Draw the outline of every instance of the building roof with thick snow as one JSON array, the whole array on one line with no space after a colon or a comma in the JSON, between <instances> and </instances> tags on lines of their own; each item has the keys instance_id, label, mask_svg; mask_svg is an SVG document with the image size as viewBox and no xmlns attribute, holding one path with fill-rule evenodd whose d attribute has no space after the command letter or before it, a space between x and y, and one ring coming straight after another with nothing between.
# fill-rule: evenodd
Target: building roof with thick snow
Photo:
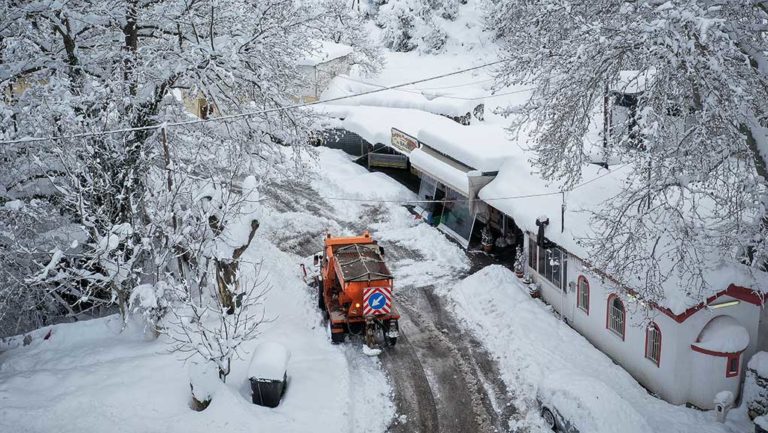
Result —
<instances>
[{"instance_id":1,"label":"building roof with thick snow","mask_svg":"<svg viewBox=\"0 0 768 433\"><path fill-rule=\"evenodd\" d=\"M588 264L590 255L581 240L599 235L599 230L593 225L592 213L621 192L630 181L631 166L627 164L607 167L591 163L582 167L582 181L573 189L569 191L556 181L549 182L543 179L531 163L535 155L532 151L522 150L528 147L529 136L521 132L516 138L515 148L521 149L517 155L504 160L497 176L479 192L479 198L490 205L513 218L518 227L525 231L536 233L538 229L535 221L541 216L549 217L550 222L545 232L545 237ZM674 272L669 272L669 277L663 284L663 298L655 303L660 307L665 308L677 316L704 302L707 298L725 290L732 284L760 291L768 282L768 275L757 271L751 271L745 266L722 262L722 258L718 251L710 251L702 256L702 261L707 264L705 274L710 291L696 294L689 293L689 283ZM603 125L597 124L591 128L585 139L585 149L594 148L599 137L596 132ZM643 286L642 276L637 276L634 281L626 281L627 289ZM660 267L663 272L670 271L673 264L660 259Z\"/></svg>"},{"instance_id":2,"label":"building roof with thick snow","mask_svg":"<svg viewBox=\"0 0 768 433\"><path fill-rule=\"evenodd\" d=\"M317 41L317 49L310 55L299 61L298 64L302 66L309 66L313 67L348 55L353 52L353 48L348 45L327 41Z\"/></svg>"},{"instance_id":3,"label":"building roof with thick snow","mask_svg":"<svg viewBox=\"0 0 768 433\"><path fill-rule=\"evenodd\" d=\"M370 106L324 105L317 108L321 113L345 119L341 122L343 128L357 134L370 143L391 144L392 127L417 139L425 146L474 170L489 172L496 172L506 159L520 154L520 149L516 147L514 142L508 138L505 131L497 126L487 125L462 125L443 116L413 109Z\"/></svg>"},{"instance_id":4,"label":"building roof with thick snow","mask_svg":"<svg viewBox=\"0 0 768 433\"><path fill-rule=\"evenodd\" d=\"M345 99L341 104L350 105L396 108L421 110L430 113L454 117L464 116L468 113L472 113L476 107L484 102L480 90L473 94L464 88L461 97L455 97L448 93L437 93L437 91L421 91L417 89L405 88L384 90ZM382 89L380 85L369 83L344 75L335 77L321 96L321 100L329 100L335 98L359 94Z\"/></svg>"}]
</instances>

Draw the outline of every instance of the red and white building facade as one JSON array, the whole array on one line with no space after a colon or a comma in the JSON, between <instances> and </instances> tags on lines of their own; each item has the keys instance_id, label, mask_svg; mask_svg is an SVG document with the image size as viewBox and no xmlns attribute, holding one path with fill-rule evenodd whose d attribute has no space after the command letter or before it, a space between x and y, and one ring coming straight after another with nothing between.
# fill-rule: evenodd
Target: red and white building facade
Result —
<instances>
[{"instance_id":1,"label":"red and white building facade","mask_svg":"<svg viewBox=\"0 0 768 433\"><path fill-rule=\"evenodd\" d=\"M758 335L764 300L751 289L732 285L713 295L704 302L678 314L660 306L645 304L627 291L618 290L609 277L593 271L581 259L554 245L547 249L538 248L535 235L526 232L529 275L540 289L540 296L550 305L576 330L625 369L650 391L672 404L690 404L703 409L713 409L715 394L726 389L738 397L746 365L750 357L759 350ZM561 264L554 270L548 269L553 249L558 250L561 255L557 262ZM538 259L542 254L547 256L544 261ZM545 269L538 269L543 262Z\"/></svg>"}]
</instances>

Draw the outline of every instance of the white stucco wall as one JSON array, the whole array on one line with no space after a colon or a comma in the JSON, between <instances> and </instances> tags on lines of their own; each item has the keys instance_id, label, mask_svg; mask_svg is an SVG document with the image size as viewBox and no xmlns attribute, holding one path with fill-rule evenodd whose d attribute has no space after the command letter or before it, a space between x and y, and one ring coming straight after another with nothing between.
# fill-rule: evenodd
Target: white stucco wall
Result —
<instances>
[{"instance_id":1,"label":"white stucco wall","mask_svg":"<svg viewBox=\"0 0 768 433\"><path fill-rule=\"evenodd\" d=\"M756 352L758 325L761 308L743 301L737 305L716 310L701 309L680 323L657 309L649 310L639 302L623 298L627 320L624 340L606 327L607 300L611 293L615 293L610 282L589 272L578 258L569 254L567 282L574 282L565 293L529 268L530 276L540 285L542 298L566 319L571 325L594 345L622 366L645 387L670 403L681 404L689 402L706 409L713 408L714 389L735 391L744 372L735 378L725 378L726 358L719 358L722 364L720 371L714 371L720 367L691 368L695 352L690 348L705 325L716 316L728 315L733 317L749 331L751 343L741 358L741 371L749 358ZM646 327L651 320L658 326L662 334L661 353L659 365L645 357ZM577 307L577 290L575 286L581 274L588 280L590 288L589 313ZM717 302L725 302L733 299L724 295ZM701 382L710 383L710 386L693 385Z\"/></svg>"},{"instance_id":2,"label":"white stucco wall","mask_svg":"<svg viewBox=\"0 0 768 433\"><path fill-rule=\"evenodd\" d=\"M317 100L326 89L333 78L341 74L349 74L351 67L351 60L350 56L344 56L326 62L315 65L301 65L298 67L303 79L303 84L301 88L299 97L304 100L311 101Z\"/></svg>"}]
</instances>

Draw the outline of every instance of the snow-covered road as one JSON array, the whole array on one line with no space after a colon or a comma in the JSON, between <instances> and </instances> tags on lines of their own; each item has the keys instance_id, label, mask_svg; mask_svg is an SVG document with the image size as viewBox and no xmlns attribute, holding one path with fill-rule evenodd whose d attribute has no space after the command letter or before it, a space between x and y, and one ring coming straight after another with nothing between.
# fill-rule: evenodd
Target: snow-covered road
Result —
<instances>
[{"instance_id":1,"label":"snow-covered road","mask_svg":"<svg viewBox=\"0 0 768 433\"><path fill-rule=\"evenodd\" d=\"M340 197L353 198L377 197L383 199L414 198L409 191L381 173L372 173L350 162L348 157L339 151L319 149L318 169L310 181L273 184L266 191L270 206L279 211L266 225L273 228L267 230L274 243L291 253L308 256L321 249L322 234L328 230L335 234L351 234L368 229L385 249L388 263L395 275L396 304L401 314L401 336L396 347L387 349L380 358L393 387L397 413L388 431L395 432L487 432L508 431L509 421L516 415L510 391L505 386L497 364L474 337L459 326L454 316L444 308L443 299L434 292L440 288L451 286L468 274L471 265L463 250L446 239L442 233L416 219L401 205L335 200ZM346 343L361 350L362 341L353 340Z\"/></svg>"}]
</instances>

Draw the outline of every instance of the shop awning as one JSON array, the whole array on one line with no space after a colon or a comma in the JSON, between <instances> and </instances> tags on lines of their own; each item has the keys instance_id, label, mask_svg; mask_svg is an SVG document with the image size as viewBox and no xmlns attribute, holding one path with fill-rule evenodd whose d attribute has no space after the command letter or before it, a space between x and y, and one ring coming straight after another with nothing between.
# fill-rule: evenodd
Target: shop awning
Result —
<instances>
[{"instance_id":1,"label":"shop awning","mask_svg":"<svg viewBox=\"0 0 768 433\"><path fill-rule=\"evenodd\" d=\"M421 148L415 149L410 153L409 158L412 166L430 176L466 197L470 197L468 175L473 170L448 159L428 147L422 146Z\"/></svg>"}]
</instances>

